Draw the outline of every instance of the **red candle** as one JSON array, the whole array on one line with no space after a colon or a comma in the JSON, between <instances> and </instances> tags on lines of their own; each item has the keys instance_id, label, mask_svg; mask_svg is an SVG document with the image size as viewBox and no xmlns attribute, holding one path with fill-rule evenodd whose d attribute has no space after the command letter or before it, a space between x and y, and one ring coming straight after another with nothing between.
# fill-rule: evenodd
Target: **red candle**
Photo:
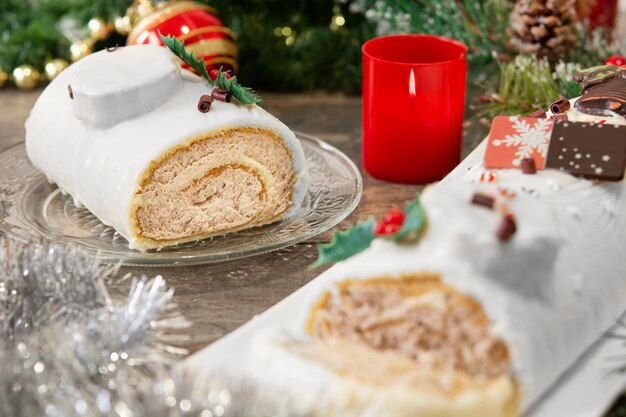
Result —
<instances>
[{"instance_id":1,"label":"red candle","mask_svg":"<svg viewBox=\"0 0 626 417\"><path fill-rule=\"evenodd\" d=\"M462 43L448 38L426 35L395 35L372 39L364 44L362 51L363 55L363 160L365 170L374 177L392 182L422 184L439 180L454 168L460 161L463 117L465 104L467 69L467 47Z\"/></svg>"}]
</instances>

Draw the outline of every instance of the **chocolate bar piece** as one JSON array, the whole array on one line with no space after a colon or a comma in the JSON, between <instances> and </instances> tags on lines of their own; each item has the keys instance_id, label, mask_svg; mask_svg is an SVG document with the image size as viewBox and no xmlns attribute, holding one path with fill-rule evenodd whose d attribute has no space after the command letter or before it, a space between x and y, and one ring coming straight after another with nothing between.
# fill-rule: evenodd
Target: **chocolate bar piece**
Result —
<instances>
[{"instance_id":1,"label":"chocolate bar piece","mask_svg":"<svg viewBox=\"0 0 626 417\"><path fill-rule=\"evenodd\" d=\"M621 77L626 79L626 66L603 65L589 68L575 72L573 76L573 80L581 85L581 94L585 94L590 89L598 85L602 84L611 79Z\"/></svg>"},{"instance_id":2,"label":"chocolate bar piece","mask_svg":"<svg viewBox=\"0 0 626 417\"><path fill-rule=\"evenodd\" d=\"M590 88L583 96L576 101L575 106L579 111L589 114L601 116L610 116L616 114L626 118L626 78L612 78L603 83Z\"/></svg>"},{"instance_id":3,"label":"chocolate bar piece","mask_svg":"<svg viewBox=\"0 0 626 417\"><path fill-rule=\"evenodd\" d=\"M623 179L626 161L626 127L616 125L581 123L569 121L555 121L550 141L546 163L546 168L552 168L568 172L576 176L581 176L586 178L610 181L619 181Z\"/></svg>"}]
</instances>

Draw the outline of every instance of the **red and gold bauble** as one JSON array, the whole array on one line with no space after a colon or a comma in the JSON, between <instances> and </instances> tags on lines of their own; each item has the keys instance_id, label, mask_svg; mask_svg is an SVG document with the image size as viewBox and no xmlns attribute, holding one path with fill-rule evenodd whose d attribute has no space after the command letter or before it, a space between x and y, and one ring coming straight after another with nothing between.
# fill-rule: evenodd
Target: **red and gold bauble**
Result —
<instances>
[{"instance_id":1,"label":"red and gold bauble","mask_svg":"<svg viewBox=\"0 0 626 417\"><path fill-rule=\"evenodd\" d=\"M171 1L155 7L135 22L134 26L127 39L127 45L144 44L163 45L159 36L159 31L163 36L171 35L184 42L187 51L193 53L198 59L203 59L208 71L221 68L225 71L231 70L234 74L237 69L237 51L233 32L218 19L213 8L190 1Z\"/></svg>"}]
</instances>

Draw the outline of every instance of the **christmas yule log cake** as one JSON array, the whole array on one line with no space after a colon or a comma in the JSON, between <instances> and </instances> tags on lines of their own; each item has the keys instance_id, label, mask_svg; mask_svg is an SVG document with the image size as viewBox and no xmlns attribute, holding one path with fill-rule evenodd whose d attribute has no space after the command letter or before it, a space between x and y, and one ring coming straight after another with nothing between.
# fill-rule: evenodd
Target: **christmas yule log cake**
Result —
<instances>
[{"instance_id":1,"label":"christmas yule log cake","mask_svg":"<svg viewBox=\"0 0 626 417\"><path fill-rule=\"evenodd\" d=\"M26 123L26 148L32 163L63 190L72 196L76 204L82 204L107 225L113 226L137 250L160 248L274 222L295 212L306 192L306 177L303 154L299 141L284 124L255 104L259 97L225 73L203 74L218 87L214 88L203 79L181 68L178 59L168 48L144 45L105 50L91 55L70 66L43 91ZM194 60L183 54L183 59Z\"/></svg>"},{"instance_id":2,"label":"christmas yule log cake","mask_svg":"<svg viewBox=\"0 0 626 417\"><path fill-rule=\"evenodd\" d=\"M319 263L343 260L314 281L299 316L286 326L264 329L255 338L247 369L259 381L297 396L305 408L313 407L319 416L468 417L492 417L515 416L529 409L606 331L626 307L626 263L622 261L626 234L626 186L623 180L626 149L626 127L613 98L624 92L610 90L603 101L593 99L593 107L610 110L586 114L584 105L574 109L566 99L553 104L554 113L536 112L533 117L497 117L486 141L469 157L470 165L461 167L401 211L392 212L381 222L362 222L340 234L330 244L321 246ZM593 89L579 98L584 102Z\"/></svg>"}]
</instances>

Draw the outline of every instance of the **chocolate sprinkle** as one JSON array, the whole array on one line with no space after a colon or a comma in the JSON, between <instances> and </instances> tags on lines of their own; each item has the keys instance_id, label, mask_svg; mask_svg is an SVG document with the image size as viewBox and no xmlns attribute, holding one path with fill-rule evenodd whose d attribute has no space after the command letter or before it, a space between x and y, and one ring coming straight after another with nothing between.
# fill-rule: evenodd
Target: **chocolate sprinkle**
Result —
<instances>
[{"instance_id":1,"label":"chocolate sprinkle","mask_svg":"<svg viewBox=\"0 0 626 417\"><path fill-rule=\"evenodd\" d=\"M203 113L207 113L210 110L212 102L214 101L213 98L208 95L202 95L200 98L197 106L199 111Z\"/></svg>"},{"instance_id":2,"label":"chocolate sprinkle","mask_svg":"<svg viewBox=\"0 0 626 417\"><path fill-rule=\"evenodd\" d=\"M491 196L486 194L480 193L475 193L472 197L471 203L475 205L477 205L485 207L491 209L493 209L495 203L495 199Z\"/></svg>"},{"instance_id":3,"label":"chocolate sprinkle","mask_svg":"<svg viewBox=\"0 0 626 417\"><path fill-rule=\"evenodd\" d=\"M552 116L552 119L555 120L569 120L567 113L563 113L561 114L556 114Z\"/></svg>"},{"instance_id":4,"label":"chocolate sprinkle","mask_svg":"<svg viewBox=\"0 0 626 417\"><path fill-rule=\"evenodd\" d=\"M70 99L74 100L72 99L75 97L73 96L73 92L71 87L72 86L68 84L68 90Z\"/></svg>"},{"instance_id":5,"label":"chocolate sprinkle","mask_svg":"<svg viewBox=\"0 0 626 417\"><path fill-rule=\"evenodd\" d=\"M115 46L111 47L107 47L105 48L107 52L113 52L118 49L118 45L116 44Z\"/></svg>"},{"instance_id":6,"label":"chocolate sprinkle","mask_svg":"<svg viewBox=\"0 0 626 417\"><path fill-rule=\"evenodd\" d=\"M530 158L523 158L520 165L521 169L524 174L535 174L537 170L536 169L536 165L534 159L529 157Z\"/></svg>"},{"instance_id":7,"label":"chocolate sprinkle","mask_svg":"<svg viewBox=\"0 0 626 417\"><path fill-rule=\"evenodd\" d=\"M213 89L211 93L211 97L216 100L229 103L232 99L232 94L228 91L216 88L217 89Z\"/></svg>"},{"instance_id":8,"label":"chocolate sprinkle","mask_svg":"<svg viewBox=\"0 0 626 417\"><path fill-rule=\"evenodd\" d=\"M565 112L570 109L570 104L569 100L562 98L558 100L551 104L550 108L553 114L561 114Z\"/></svg>"},{"instance_id":9,"label":"chocolate sprinkle","mask_svg":"<svg viewBox=\"0 0 626 417\"><path fill-rule=\"evenodd\" d=\"M540 109L539 109L528 115L528 117L539 118L546 118L546 113L544 110Z\"/></svg>"},{"instance_id":10,"label":"chocolate sprinkle","mask_svg":"<svg viewBox=\"0 0 626 417\"><path fill-rule=\"evenodd\" d=\"M512 215L508 214L502 220L497 230L496 235L500 241L508 241L511 237L517 230L515 218Z\"/></svg>"}]
</instances>

